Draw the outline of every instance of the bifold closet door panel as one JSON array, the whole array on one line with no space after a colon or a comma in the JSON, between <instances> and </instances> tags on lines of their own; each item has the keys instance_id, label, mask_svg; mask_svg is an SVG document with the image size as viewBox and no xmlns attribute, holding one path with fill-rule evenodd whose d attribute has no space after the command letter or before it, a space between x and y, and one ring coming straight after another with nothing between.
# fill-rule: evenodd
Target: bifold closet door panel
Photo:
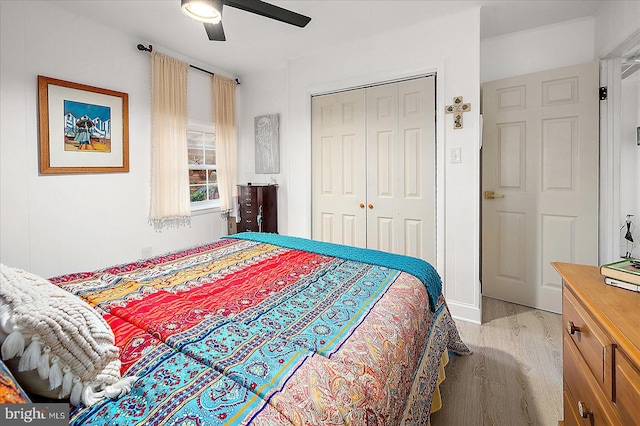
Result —
<instances>
[{"instance_id":1,"label":"bifold closet door panel","mask_svg":"<svg viewBox=\"0 0 640 426\"><path fill-rule=\"evenodd\" d=\"M436 183L435 160L435 77L428 77L368 88L366 92L366 118L367 136L366 141L367 163L367 246L371 248L418 257L435 263L435 187Z\"/></svg>"},{"instance_id":2,"label":"bifold closet door panel","mask_svg":"<svg viewBox=\"0 0 640 426\"><path fill-rule=\"evenodd\" d=\"M312 102L312 239L361 247L366 247L366 173L365 126L365 88L335 94L313 97Z\"/></svg>"}]
</instances>

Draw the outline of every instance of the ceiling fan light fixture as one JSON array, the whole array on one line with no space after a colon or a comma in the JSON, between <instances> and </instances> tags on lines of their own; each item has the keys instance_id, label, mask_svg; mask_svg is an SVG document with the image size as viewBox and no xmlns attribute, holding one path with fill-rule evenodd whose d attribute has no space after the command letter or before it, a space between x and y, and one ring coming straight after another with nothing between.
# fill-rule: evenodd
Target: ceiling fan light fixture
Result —
<instances>
[{"instance_id":1,"label":"ceiling fan light fixture","mask_svg":"<svg viewBox=\"0 0 640 426\"><path fill-rule=\"evenodd\" d=\"M191 18L200 22L215 24L220 23L222 16L222 7L223 3L222 0L181 0L181 10L183 14Z\"/></svg>"}]
</instances>

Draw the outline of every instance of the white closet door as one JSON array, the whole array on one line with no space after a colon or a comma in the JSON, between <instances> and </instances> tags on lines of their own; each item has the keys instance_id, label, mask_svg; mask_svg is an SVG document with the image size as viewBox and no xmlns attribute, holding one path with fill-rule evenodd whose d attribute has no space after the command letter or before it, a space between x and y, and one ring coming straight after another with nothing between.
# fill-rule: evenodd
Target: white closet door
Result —
<instances>
[{"instance_id":1,"label":"white closet door","mask_svg":"<svg viewBox=\"0 0 640 426\"><path fill-rule=\"evenodd\" d=\"M366 247L366 221L365 120L365 89L359 89L336 94L314 97L312 101L312 221L312 239L361 247Z\"/></svg>"},{"instance_id":2,"label":"white closet door","mask_svg":"<svg viewBox=\"0 0 640 426\"><path fill-rule=\"evenodd\" d=\"M435 264L435 187L436 183L435 154L435 76L315 97L312 101L312 239L375 249L418 257Z\"/></svg>"},{"instance_id":3,"label":"white closet door","mask_svg":"<svg viewBox=\"0 0 640 426\"><path fill-rule=\"evenodd\" d=\"M368 88L366 93L367 161L367 244L369 248L417 257L435 263L435 187L436 183L435 164L435 77L424 78Z\"/></svg>"}]
</instances>

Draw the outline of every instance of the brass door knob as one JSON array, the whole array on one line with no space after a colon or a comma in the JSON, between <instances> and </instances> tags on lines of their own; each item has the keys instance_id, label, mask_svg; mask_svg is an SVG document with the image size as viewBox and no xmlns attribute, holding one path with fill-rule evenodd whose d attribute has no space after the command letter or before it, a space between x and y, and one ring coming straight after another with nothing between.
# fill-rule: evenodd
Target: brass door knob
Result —
<instances>
[{"instance_id":1,"label":"brass door knob","mask_svg":"<svg viewBox=\"0 0 640 426\"><path fill-rule=\"evenodd\" d=\"M572 321L568 321L567 324L567 330L570 335L574 335L577 332L581 332L580 327L575 326L575 325Z\"/></svg>"},{"instance_id":2,"label":"brass door knob","mask_svg":"<svg viewBox=\"0 0 640 426\"><path fill-rule=\"evenodd\" d=\"M502 194L495 194L495 192L493 191L485 191L484 196L485 199L492 199L499 198L503 198L506 197Z\"/></svg>"},{"instance_id":3,"label":"brass door knob","mask_svg":"<svg viewBox=\"0 0 640 426\"><path fill-rule=\"evenodd\" d=\"M361 209L364 209L365 206L364 203L360 203L360 205L359 205Z\"/></svg>"},{"instance_id":4,"label":"brass door knob","mask_svg":"<svg viewBox=\"0 0 640 426\"><path fill-rule=\"evenodd\" d=\"M372 204L368 204L368 208L371 209L373 209L373 205Z\"/></svg>"}]
</instances>

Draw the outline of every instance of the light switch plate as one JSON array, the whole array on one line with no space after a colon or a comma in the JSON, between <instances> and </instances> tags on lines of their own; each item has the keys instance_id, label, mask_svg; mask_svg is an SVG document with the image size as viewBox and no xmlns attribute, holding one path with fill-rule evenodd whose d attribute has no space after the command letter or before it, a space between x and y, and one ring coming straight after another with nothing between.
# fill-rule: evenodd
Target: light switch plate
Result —
<instances>
[{"instance_id":1,"label":"light switch plate","mask_svg":"<svg viewBox=\"0 0 640 426\"><path fill-rule=\"evenodd\" d=\"M451 151L451 155L450 162L453 163L461 163L461 148L459 147L457 148L452 148Z\"/></svg>"}]
</instances>

